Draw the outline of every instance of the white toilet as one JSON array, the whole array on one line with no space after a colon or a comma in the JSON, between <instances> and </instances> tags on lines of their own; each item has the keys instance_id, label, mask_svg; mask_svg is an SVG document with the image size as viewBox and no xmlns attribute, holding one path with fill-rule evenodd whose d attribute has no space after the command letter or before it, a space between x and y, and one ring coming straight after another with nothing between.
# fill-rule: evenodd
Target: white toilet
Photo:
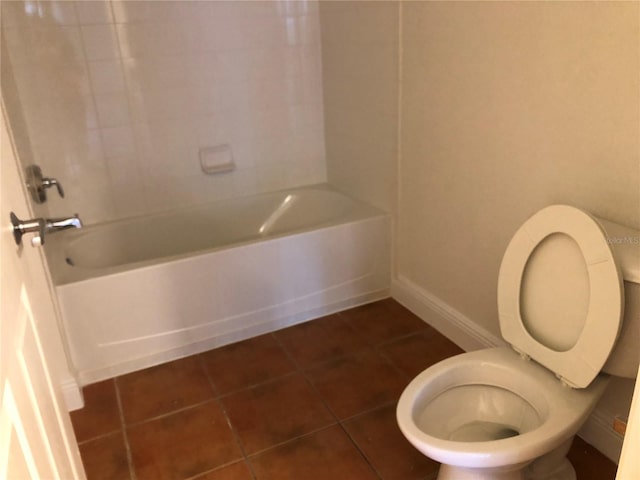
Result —
<instances>
[{"instance_id":1,"label":"white toilet","mask_svg":"<svg viewBox=\"0 0 640 480\"><path fill-rule=\"evenodd\" d=\"M475 351L449 358L423 371L404 390L397 407L397 421L405 437L421 452L442 464L438 479L526 479L545 480L576 479L575 472L566 457L573 437L588 417L606 388L609 374L635 378L640 360L640 232L603 220L599 220L574 207L556 205L545 208L532 217L517 231L506 250L500 270L498 284L498 308L502 337L512 346Z\"/></svg>"}]
</instances>

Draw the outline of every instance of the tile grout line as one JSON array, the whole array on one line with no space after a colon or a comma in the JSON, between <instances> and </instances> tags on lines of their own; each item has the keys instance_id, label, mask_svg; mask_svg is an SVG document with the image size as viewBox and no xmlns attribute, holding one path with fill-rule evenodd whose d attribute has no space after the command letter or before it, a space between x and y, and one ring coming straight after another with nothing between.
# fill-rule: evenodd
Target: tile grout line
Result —
<instances>
[{"instance_id":1,"label":"tile grout line","mask_svg":"<svg viewBox=\"0 0 640 480\"><path fill-rule=\"evenodd\" d=\"M364 352L370 352L380 356L392 369L404 379L408 377L389 358L380 351L380 347L420 333L421 329L401 335L376 343L370 341L353 326L347 317L337 312L336 314L363 342L363 347L329 359L320 361L303 368L278 336L276 331L269 334L294 366L294 371L265 381L260 383L244 387L236 391L219 395L218 400L222 404L221 399L231 394L251 389L261 385L265 385L296 374L300 373L317 398L334 419L335 423L327 425L256 452L248 455L237 438L252 475L256 478L251 459L271 450L337 425L342 430L361 457L379 479L383 478L347 431L343 423L362 415L392 405L396 401L391 401L386 403L358 413L341 420L336 413L332 410L322 397L307 373L322 365L328 364L337 360L360 355ZM235 435L239 436L233 427L223 404L223 410ZM207 369L203 365L208 378L212 382Z\"/></svg>"},{"instance_id":2,"label":"tile grout line","mask_svg":"<svg viewBox=\"0 0 640 480\"><path fill-rule=\"evenodd\" d=\"M166 418L175 414L183 413L185 411L199 407L216 400L213 396L202 401L188 405L178 409L173 410L151 417L146 418L142 420L137 421L126 424L129 427L136 427L148 423Z\"/></svg>"},{"instance_id":3,"label":"tile grout line","mask_svg":"<svg viewBox=\"0 0 640 480\"><path fill-rule=\"evenodd\" d=\"M350 434L345 426L345 423L355 418L389 406L397 403L397 400L390 401L384 404L358 413L344 419L339 418L337 414L328 406L318 391L313 382L307 373L319 366L328 364L333 361L351 356L356 357L362 353L367 351L372 352L378 355L404 380L408 376L386 355L382 353L381 348L392 343L409 337L415 335L421 335L421 329L380 342L376 343L372 342L352 325L347 315L342 315L340 311L335 314L342 320L342 322L347 326L363 341L363 347L324 361L317 362L307 368L302 368L286 347L275 334L275 331L271 333L275 340L289 358L296 366L300 371L308 384L325 407L334 417L339 427L347 437L365 463L369 466L378 479L382 480L383 477ZM315 432L311 432L296 438L300 438ZM296 439L292 439L283 443L287 443Z\"/></svg>"},{"instance_id":4,"label":"tile grout line","mask_svg":"<svg viewBox=\"0 0 640 480\"><path fill-rule=\"evenodd\" d=\"M250 472L252 479L256 480L257 476L251 463L248 457L239 434L231 421L231 420L219 394L213 399L219 406L223 414L227 424L242 455L242 457ZM201 354L197 354L199 364L215 394L218 394L218 391ZM207 472L201 472L202 474Z\"/></svg>"},{"instance_id":5,"label":"tile grout line","mask_svg":"<svg viewBox=\"0 0 640 480\"><path fill-rule=\"evenodd\" d=\"M137 480L130 446L128 436L124 415L120 391L117 379L119 377L115 377L113 380L115 389L116 397L119 413L120 420L125 447L129 469L130 476L131 480Z\"/></svg>"},{"instance_id":6,"label":"tile grout line","mask_svg":"<svg viewBox=\"0 0 640 480\"><path fill-rule=\"evenodd\" d=\"M310 435L327 428L337 425L347 436L349 440L361 457L379 479L383 479L380 474L370 462L347 431L338 415L332 410L319 393L315 385L307 374L306 370L302 369L291 353L286 348L275 335L273 335L276 341L285 352L285 353L301 372L305 380L327 411L334 417L336 424L327 426L322 429L316 430L300 436L294 439L289 439L286 443L296 440L305 436ZM354 354L351 352L348 354L340 356L339 358ZM275 445L270 448L274 448L279 445ZM320 363L328 363L330 360L329 361Z\"/></svg>"},{"instance_id":7,"label":"tile grout line","mask_svg":"<svg viewBox=\"0 0 640 480\"><path fill-rule=\"evenodd\" d=\"M413 336L419 336L424 337L425 330L421 328L421 329L416 330L400 335L391 338L377 343L373 346L377 349L386 347L393 344L409 338Z\"/></svg>"},{"instance_id":8,"label":"tile grout line","mask_svg":"<svg viewBox=\"0 0 640 480\"><path fill-rule=\"evenodd\" d=\"M376 351L392 368L395 372L399 374L402 378L406 380L405 388L412 381L414 377L411 376L401 369L388 355L388 354L380 350L376 349Z\"/></svg>"},{"instance_id":9,"label":"tile grout line","mask_svg":"<svg viewBox=\"0 0 640 480\"><path fill-rule=\"evenodd\" d=\"M346 428L343 423L338 423L342 431L343 431L362 458L380 480L383 480L383 477L366 455L361 449L355 440Z\"/></svg>"},{"instance_id":10,"label":"tile grout line","mask_svg":"<svg viewBox=\"0 0 640 480\"><path fill-rule=\"evenodd\" d=\"M78 446L82 446L95 441L103 439L116 434L120 432L122 428L118 428L118 429L107 432L81 441L77 441Z\"/></svg>"},{"instance_id":11,"label":"tile grout line","mask_svg":"<svg viewBox=\"0 0 640 480\"><path fill-rule=\"evenodd\" d=\"M307 370L303 369L299 364L295 358L288 350L284 344L274 335L275 340L295 366L302 375L304 379L323 406L330 414L334 419L336 423L341 422L337 415L328 405L322 397L317 389L315 385L307 374Z\"/></svg>"},{"instance_id":12,"label":"tile grout line","mask_svg":"<svg viewBox=\"0 0 640 480\"><path fill-rule=\"evenodd\" d=\"M265 386L275 382L301 373L299 370L295 370L278 376L259 382L252 384L247 385L237 389L226 392L222 394L218 394L215 398L222 399L251 389Z\"/></svg>"},{"instance_id":13,"label":"tile grout line","mask_svg":"<svg viewBox=\"0 0 640 480\"><path fill-rule=\"evenodd\" d=\"M373 348L375 347L374 343L369 340L360 330L353 325L349 317L349 315L344 313L346 311L342 311L337 313L338 317L342 319L342 320L356 335L366 346Z\"/></svg>"},{"instance_id":14,"label":"tile grout line","mask_svg":"<svg viewBox=\"0 0 640 480\"><path fill-rule=\"evenodd\" d=\"M200 472L192 476L187 477L181 480L197 480L202 477L211 473L220 471L230 466L235 465L239 463L242 463L244 459L238 459L222 464L211 469ZM256 479L251 479L254 480Z\"/></svg>"},{"instance_id":15,"label":"tile grout line","mask_svg":"<svg viewBox=\"0 0 640 480\"><path fill-rule=\"evenodd\" d=\"M336 423L332 425L327 425L324 429L329 428L336 425L344 431L344 427L341 425L341 421L337 414L331 409L319 392L311 379L306 373L313 368L305 369L301 368L297 361L284 345L280 341L274 334L275 340L285 353L299 370L301 373L305 381L312 390L317 398L334 419ZM304 437L304 436L316 433L322 429L317 430L290 440L288 442ZM330 363L331 359L326 362L318 362L319 364ZM339 358L341 358L351 354L351 353L340 356ZM356 446L357 451L362 455L358 447ZM364 459L369 466L368 460ZM375 474L379 476L373 468ZM349 439L353 442L349 435Z\"/></svg>"},{"instance_id":16,"label":"tile grout line","mask_svg":"<svg viewBox=\"0 0 640 480\"><path fill-rule=\"evenodd\" d=\"M248 459L255 458L269 452L270 451L288 444L313 435L317 433L328 429L334 427L339 426L338 422L326 425L292 438L276 443L266 448L264 448L248 455Z\"/></svg>"},{"instance_id":17,"label":"tile grout line","mask_svg":"<svg viewBox=\"0 0 640 480\"><path fill-rule=\"evenodd\" d=\"M352 415L342 420L329 406L324 400L317 389L315 385L307 373L321 366L326 365L332 362L349 357L356 357L365 352L372 352L379 355L391 366L396 373L401 373L403 378L407 376L385 355L380 352L377 347L365 341L366 347L340 355L330 359L318 362L307 368L302 368L293 356L288 350L285 345L281 343L277 336L272 333L275 340L285 353L298 369L323 405L334 417L338 424L356 417L387 406L396 401L391 401Z\"/></svg>"},{"instance_id":18,"label":"tile grout line","mask_svg":"<svg viewBox=\"0 0 640 480\"><path fill-rule=\"evenodd\" d=\"M275 334L275 332L268 333L274 340L277 345L289 360L295 368L293 371L267 380L259 383L247 386L237 390L220 395L217 399L220 403L224 413L242 451L249 468L255 480L257 477L251 460L271 450L314 434L329 428L340 425L340 421L336 414L331 410L322 398L317 390L305 373L305 371L299 364L291 353ZM261 450L248 454L243 447L239 435L235 430L225 408L221 400L233 394L250 390L257 387L274 383L283 379L295 375L301 375L305 382L312 390L316 397L327 411L333 417L334 422L297 436L275 444ZM211 378L205 366L207 378L212 382ZM321 364L326 362L317 362Z\"/></svg>"},{"instance_id":19,"label":"tile grout line","mask_svg":"<svg viewBox=\"0 0 640 480\"><path fill-rule=\"evenodd\" d=\"M419 335L423 336L425 328L422 326L414 330L384 339L383 341L375 342L371 340L361 333L351 322L348 314L344 313L350 311L348 310L342 312L338 312L337 315L343 318L344 323L346 323L366 345L377 351L382 348L415 335ZM421 321L425 326L429 326L427 324Z\"/></svg>"},{"instance_id":20,"label":"tile grout line","mask_svg":"<svg viewBox=\"0 0 640 480\"><path fill-rule=\"evenodd\" d=\"M275 335L273 335L276 341L288 356L300 370L304 379L320 401L326 410L332 415L336 422L334 425L329 425L325 427L287 441L282 443L287 443L301 438L305 436L314 434L320 431L331 427L337 425L347 437L360 456L378 478L382 480L382 476L369 460L349 433L342 423L342 421L334 411L329 407L311 379L306 373L314 368L303 369L286 347L280 341ZM336 359L345 357L354 354L354 352L350 352L325 362L318 362L318 364L324 364ZM355 353L359 352L366 349L371 349L370 345L365 341L366 348L358 349ZM270 448L276 448L279 445L275 445ZM349 325L354 331L355 329ZM361 414L366 412L361 412Z\"/></svg>"},{"instance_id":21,"label":"tile grout line","mask_svg":"<svg viewBox=\"0 0 640 480\"><path fill-rule=\"evenodd\" d=\"M370 414L376 411L385 408L398 403L396 400L391 400L385 403L357 413L343 419L339 420L340 423L347 423L352 421L356 419L361 416Z\"/></svg>"}]
</instances>

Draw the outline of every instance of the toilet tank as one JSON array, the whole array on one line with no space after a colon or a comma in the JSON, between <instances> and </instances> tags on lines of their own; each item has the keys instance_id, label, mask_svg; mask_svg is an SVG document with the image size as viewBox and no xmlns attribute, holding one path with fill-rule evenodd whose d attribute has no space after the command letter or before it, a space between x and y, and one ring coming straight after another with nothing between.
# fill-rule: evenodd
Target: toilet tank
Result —
<instances>
[{"instance_id":1,"label":"toilet tank","mask_svg":"<svg viewBox=\"0 0 640 480\"><path fill-rule=\"evenodd\" d=\"M625 291L625 304L623 321L617 341L607 361L601 371L619 377L636 378L640 361L640 231L602 219L598 218L600 224L605 232L623 276Z\"/></svg>"}]
</instances>

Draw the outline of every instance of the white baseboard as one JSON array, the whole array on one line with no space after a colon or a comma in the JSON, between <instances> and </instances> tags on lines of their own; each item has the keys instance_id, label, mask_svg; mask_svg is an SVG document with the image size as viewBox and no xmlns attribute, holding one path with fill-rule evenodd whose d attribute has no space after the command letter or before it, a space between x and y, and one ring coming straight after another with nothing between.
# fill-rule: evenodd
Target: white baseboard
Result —
<instances>
[{"instance_id":1,"label":"white baseboard","mask_svg":"<svg viewBox=\"0 0 640 480\"><path fill-rule=\"evenodd\" d=\"M504 341L474 322L449 304L402 276L392 280L391 291L392 297L464 350L468 351L506 345ZM597 449L614 462L618 464L623 438L612 429L614 415L603 409L597 407L579 432L579 436Z\"/></svg>"},{"instance_id":2,"label":"white baseboard","mask_svg":"<svg viewBox=\"0 0 640 480\"><path fill-rule=\"evenodd\" d=\"M592 445L615 463L619 462L624 437L613 430L612 427L615 415L605 409L596 407L589 418L577 434L588 443Z\"/></svg>"},{"instance_id":3,"label":"white baseboard","mask_svg":"<svg viewBox=\"0 0 640 480\"><path fill-rule=\"evenodd\" d=\"M84 407L84 401L81 387L75 378L69 377L61 381L61 386L63 398L68 411L72 411L80 409Z\"/></svg>"},{"instance_id":4,"label":"white baseboard","mask_svg":"<svg viewBox=\"0 0 640 480\"><path fill-rule=\"evenodd\" d=\"M477 324L460 312L431 293L423 289L402 275L392 281L391 292L392 297L456 344L466 351L470 351L498 346L506 346L505 342Z\"/></svg>"}]
</instances>

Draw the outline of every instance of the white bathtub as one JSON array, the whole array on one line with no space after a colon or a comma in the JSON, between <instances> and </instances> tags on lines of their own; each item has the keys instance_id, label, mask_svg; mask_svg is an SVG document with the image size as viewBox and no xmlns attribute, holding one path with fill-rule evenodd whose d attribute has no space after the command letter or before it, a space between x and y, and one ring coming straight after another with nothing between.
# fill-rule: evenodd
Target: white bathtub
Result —
<instances>
[{"instance_id":1,"label":"white bathtub","mask_svg":"<svg viewBox=\"0 0 640 480\"><path fill-rule=\"evenodd\" d=\"M47 254L55 283L72 358L83 385L271 331L346 308L388 296L390 277L390 220L387 214L323 186L317 186L220 202L185 210L95 225L50 236L47 240Z\"/></svg>"}]
</instances>

